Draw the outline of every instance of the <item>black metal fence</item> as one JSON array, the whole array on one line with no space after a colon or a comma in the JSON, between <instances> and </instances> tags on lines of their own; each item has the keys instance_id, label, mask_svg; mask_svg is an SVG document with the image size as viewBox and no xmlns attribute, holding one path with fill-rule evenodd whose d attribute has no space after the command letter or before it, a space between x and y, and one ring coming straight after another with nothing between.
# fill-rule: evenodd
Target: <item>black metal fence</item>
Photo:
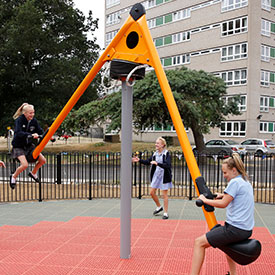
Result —
<instances>
[{"instance_id":1,"label":"black metal fence","mask_svg":"<svg viewBox=\"0 0 275 275\"><path fill-rule=\"evenodd\" d=\"M76 199L109 198L120 198L120 153L93 152L83 153L76 153L44 154L48 162L39 170L39 176L41 180L41 184L37 184L29 178L27 174L31 169L33 164L18 176L16 189L12 190L9 186L9 178L11 173L15 170L18 163L13 161L8 154L1 152L0 159L5 162L7 168L0 168L0 202L11 202L37 200ZM243 159L252 184L254 189L255 201L264 203L275 204L275 158L270 155L260 157L256 155L246 155ZM188 169L185 159L182 152L171 152L172 157L173 189L170 190L170 197L192 199L197 197ZM222 161L223 157L215 155L201 156L196 156L199 167L202 175L205 179L208 186L212 192L222 192L227 184L223 177L221 169ZM132 197L141 198L144 196L149 196L150 186L150 182L149 177L150 167L142 165L138 163L134 163L132 167ZM152 152L145 151L140 155L144 159L148 158Z\"/></svg>"}]
</instances>

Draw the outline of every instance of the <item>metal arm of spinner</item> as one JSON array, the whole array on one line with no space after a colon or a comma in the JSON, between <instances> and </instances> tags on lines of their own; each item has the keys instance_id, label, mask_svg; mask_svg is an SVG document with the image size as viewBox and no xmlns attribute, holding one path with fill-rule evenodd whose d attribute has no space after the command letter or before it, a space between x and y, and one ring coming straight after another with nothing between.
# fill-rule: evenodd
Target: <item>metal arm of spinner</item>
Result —
<instances>
[{"instance_id":1,"label":"metal arm of spinner","mask_svg":"<svg viewBox=\"0 0 275 275\"><path fill-rule=\"evenodd\" d=\"M189 141L170 87L167 78L163 69L149 30L145 16L145 8L139 3L133 6L127 19L124 24L90 71L86 76L74 93L51 126L43 139L33 152L33 158L37 157L76 103L87 88L106 61L112 61L117 60L126 62L126 66L135 64L135 66L146 64L154 68L161 88L171 117L179 139L195 188L198 195L202 193L200 186L204 181L201 175ZM210 229L217 224L213 209L207 210L203 207L204 214L207 222ZM132 67L125 77L131 72Z\"/></svg>"}]
</instances>

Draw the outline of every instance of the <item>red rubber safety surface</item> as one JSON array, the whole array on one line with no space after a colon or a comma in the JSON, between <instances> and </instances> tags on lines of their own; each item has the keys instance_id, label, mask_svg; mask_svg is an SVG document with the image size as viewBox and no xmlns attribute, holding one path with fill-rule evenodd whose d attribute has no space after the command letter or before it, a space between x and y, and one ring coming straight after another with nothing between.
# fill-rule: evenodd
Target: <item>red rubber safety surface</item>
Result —
<instances>
[{"instance_id":1,"label":"red rubber safety surface","mask_svg":"<svg viewBox=\"0 0 275 275\"><path fill-rule=\"evenodd\" d=\"M194 239L209 230L205 221L191 220L168 220L132 219L131 238L131 259L120 259L120 219L116 218L88 217L76 217L67 222L57 222L43 221L31 226L17 226L5 225L0 227L0 275L7 275L23 274L28 275L70 274L79 275L86 274L151 275L158 275L189 274L190 271ZM265 227L256 227L252 237L259 240L262 245L262 252L259 258L252 264L245 266L238 266L238 274L257 275L275 275L275 237ZM219 249L207 248L201 275L218 275L225 274L228 270L225 255Z\"/></svg>"}]
</instances>

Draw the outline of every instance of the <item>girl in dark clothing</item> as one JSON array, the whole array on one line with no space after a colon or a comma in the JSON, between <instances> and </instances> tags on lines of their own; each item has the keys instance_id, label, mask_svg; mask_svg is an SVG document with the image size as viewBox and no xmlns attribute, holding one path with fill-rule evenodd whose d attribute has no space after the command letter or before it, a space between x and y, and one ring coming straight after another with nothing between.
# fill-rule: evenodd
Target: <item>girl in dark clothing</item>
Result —
<instances>
[{"instance_id":1,"label":"girl in dark clothing","mask_svg":"<svg viewBox=\"0 0 275 275\"><path fill-rule=\"evenodd\" d=\"M14 137L12 143L13 147L12 152L12 157L19 160L20 165L12 175L10 175L10 185L13 190L16 185L16 179L18 175L28 167L28 162L26 158L28 151L32 145L33 139L38 139L39 135L43 135L43 131L34 117L35 112L34 110L34 106L27 103L23 103L19 108L14 115L15 122ZM40 153L37 159L36 164L33 169L28 175L37 182L39 182L39 179L37 175L37 172L40 167L45 164L46 160L44 156Z\"/></svg>"},{"instance_id":2,"label":"girl in dark clothing","mask_svg":"<svg viewBox=\"0 0 275 275\"><path fill-rule=\"evenodd\" d=\"M156 151L149 159L145 160L140 159L136 156L131 160L134 162L139 162L145 165L152 165L150 174L151 184L151 189L150 194L156 204L157 207L153 214L156 215L162 211L163 211L163 207L162 207L156 194L157 189L163 190L162 192L164 203L164 210L163 219L168 219L168 190L173 187L172 183L171 162L171 157L169 153L165 148L166 146L166 140L160 137L156 141L155 145L156 147Z\"/></svg>"}]
</instances>

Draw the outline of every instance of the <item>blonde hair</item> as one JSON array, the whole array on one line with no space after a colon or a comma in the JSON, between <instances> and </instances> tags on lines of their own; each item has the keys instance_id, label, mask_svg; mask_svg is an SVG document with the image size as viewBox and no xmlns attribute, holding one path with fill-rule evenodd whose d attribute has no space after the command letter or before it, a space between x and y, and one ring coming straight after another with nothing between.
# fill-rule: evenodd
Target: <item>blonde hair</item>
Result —
<instances>
[{"instance_id":1,"label":"blonde hair","mask_svg":"<svg viewBox=\"0 0 275 275\"><path fill-rule=\"evenodd\" d=\"M157 140L160 140L164 146L165 148L167 145L166 140L164 138L160 137L158 137Z\"/></svg>"},{"instance_id":2,"label":"blonde hair","mask_svg":"<svg viewBox=\"0 0 275 275\"><path fill-rule=\"evenodd\" d=\"M244 180L248 180L248 176L245 170L244 164L240 157L238 153L234 153L231 155L233 156L228 158L223 161L223 164L226 164L231 171L234 168L238 169L237 170L242 176Z\"/></svg>"},{"instance_id":3,"label":"blonde hair","mask_svg":"<svg viewBox=\"0 0 275 275\"><path fill-rule=\"evenodd\" d=\"M34 106L30 104L26 103L24 103L17 109L18 110L14 113L13 118L16 119L30 109L34 109Z\"/></svg>"}]
</instances>

